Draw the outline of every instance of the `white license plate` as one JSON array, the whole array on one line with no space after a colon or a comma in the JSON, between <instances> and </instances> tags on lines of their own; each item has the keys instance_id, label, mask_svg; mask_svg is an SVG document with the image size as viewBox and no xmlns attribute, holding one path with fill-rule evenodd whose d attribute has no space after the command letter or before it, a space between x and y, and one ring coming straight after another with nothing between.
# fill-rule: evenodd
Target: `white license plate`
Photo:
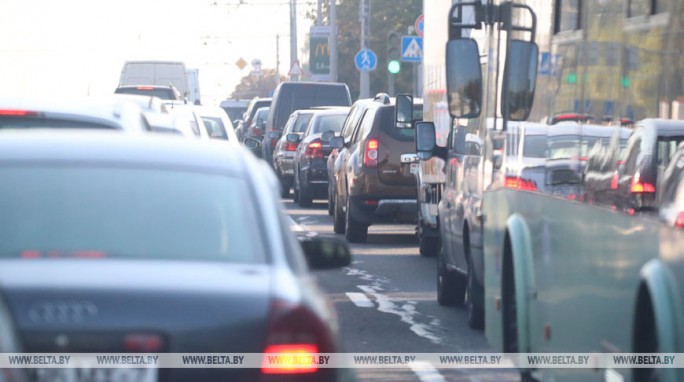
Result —
<instances>
[{"instance_id":1,"label":"white license plate","mask_svg":"<svg viewBox=\"0 0 684 382\"><path fill-rule=\"evenodd\" d=\"M72 369L66 369L53 368L49 369L31 369L31 382L157 382L157 369L153 368L137 368L133 369L117 368L105 369L101 368L93 369L88 368Z\"/></svg>"},{"instance_id":2,"label":"white license plate","mask_svg":"<svg viewBox=\"0 0 684 382\"><path fill-rule=\"evenodd\" d=\"M418 168L419 164L417 163L411 163L410 166L410 173L412 174L416 174L418 172Z\"/></svg>"}]
</instances>

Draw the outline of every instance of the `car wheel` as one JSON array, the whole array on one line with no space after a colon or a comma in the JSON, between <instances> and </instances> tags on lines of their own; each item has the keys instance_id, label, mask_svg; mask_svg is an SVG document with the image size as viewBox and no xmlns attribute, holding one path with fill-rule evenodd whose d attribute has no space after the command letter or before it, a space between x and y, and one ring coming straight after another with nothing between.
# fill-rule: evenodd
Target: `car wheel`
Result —
<instances>
[{"instance_id":1,"label":"car wheel","mask_svg":"<svg viewBox=\"0 0 684 382\"><path fill-rule=\"evenodd\" d=\"M444 248L443 247L438 255L437 266L437 299L439 304L444 306L455 305L461 303L463 303L465 291L465 281L458 273L449 271L447 268L443 252Z\"/></svg>"},{"instance_id":2,"label":"car wheel","mask_svg":"<svg viewBox=\"0 0 684 382\"><path fill-rule=\"evenodd\" d=\"M478 288L470 261L468 267L466 288L465 297L465 303L467 311L467 320L468 324L471 329L481 330L484 329L484 314L483 309L475 304L473 297L475 288Z\"/></svg>"},{"instance_id":3,"label":"car wheel","mask_svg":"<svg viewBox=\"0 0 684 382\"><path fill-rule=\"evenodd\" d=\"M299 206L304 207L309 207L312 205L313 197L310 191L305 182L302 182L300 178L299 181L299 198L298 202Z\"/></svg>"},{"instance_id":4,"label":"car wheel","mask_svg":"<svg viewBox=\"0 0 684 382\"><path fill-rule=\"evenodd\" d=\"M333 217L334 223L333 227L335 233L340 234L345 234L345 224L346 226L345 216L342 210L342 207L337 194L335 193L334 213Z\"/></svg>"},{"instance_id":5,"label":"car wheel","mask_svg":"<svg viewBox=\"0 0 684 382\"><path fill-rule=\"evenodd\" d=\"M286 198L289 197L290 193L291 184L287 181L282 178L280 178L280 193L282 198Z\"/></svg>"},{"instance_id":6,"label":"car wheel","mask_svg":"<svg viewBox=\"0 0 684 382\"><path fill-rule=\"evenodd\" d=\"M356 243L361 243L367 241L368 229L368 225L357 221L353 217L351 212L350 203L350 199L348 196L347 200L345 218L345 237L349 242Z\"/></svg>"},{"instance_id":7,"label":"car wheel","mask_svg":"<svg viewBox=\"0 0 684 382\"><path fill-rule=\"evenodd\" d=\"M422 220L419 220L418 238L419 244L419 252L421 256L426 257L435 257L440 249L440 242L438 236L425 236L423 232L425 230L423 226Z\"/></svg>"},{"instance_id":8,"label":"car wheel","mask_svg":"<svg viewBox=\"0 0 684 382\"><path fill-rule=\"evenodd\" d=\"M295 172L293 183L293 202L298 203L299 201L299 187L298 176L298 172Z\"/></svg>"},{"instance_id":9,"label":"car wheel","mask_svg":"<svg viewBox=\"0 0 684 382\"><path fill-rule=\"evenodd\" d=\"M333 201L332 193L329 186L328 191L328 215L333 217L335 205Z\"/></svg>"}]
</instances>

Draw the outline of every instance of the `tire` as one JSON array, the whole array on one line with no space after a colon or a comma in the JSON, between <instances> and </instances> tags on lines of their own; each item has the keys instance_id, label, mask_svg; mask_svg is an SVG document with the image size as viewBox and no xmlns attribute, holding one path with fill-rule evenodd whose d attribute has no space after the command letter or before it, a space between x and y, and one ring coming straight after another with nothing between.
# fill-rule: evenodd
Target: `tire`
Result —
<instances>
[{"instance_id":1,"label":"tire","mask_svg":"<svg viewBox=\"0 0 684 382\"><path fill-rule=\"evenodd\" d=\"M313 197L311 194L310 190L304 185L300 182L299 193L298 203L300 207L309 207L311 206L313 201Z\"/></svg>"},{"instance_id":2,"label":"tire","mask_svg":"<svg viewBox=\"0 0 684 382\"><path fill-rule=\"evenodd\" d=\"M333 217L335 205L333 199L332 194L330 189L328 189L328 215Z\"/></svg>"},{"instance_id":3,"label":"tire","mask_svg":"<svg viewBox=\"0 0 684 382\"><path fill-rule=\"evenodd\" d=\"M458 273L448 271L443 252L445 247L442 247L437 260L437 298L439 305L448 306L462 304L464 300L465 290L465 280Z\"/></svg>"},{"instance_id":4,"label":"tire","mask_svg":"<svg viewBox=\"0 0 684 382\"><path fill-rule=\"evenodd\" d=\"M474 301L473 298L475 288L478 288L472 268L472 262L468 262L468 269L466 285L465 302L467 313L467 319L468 325L471 329L480 330L484 330L484 312L482 308L477 306Z\"/></svg>"},{"instance_id":5,"label":"tire","mask_svg":"<svg viewBox=\"0 0 684 382\"><path fill-rule=\"evenodd\" d=\"M300 195L299 188L298 175L298 171L294 170L293 183L293 187L292 185L293 191L293 202L298 203L299 201L299 193Z\"/></svg>"},{"instance_id":6,"label":"tire","mask_svg":"<svg viewBox=\"0 0 684 382\"><path fill-rule=\"evenodd\" d=\"M347 200L345 218L345 237L349 242L356 243L362 243L367 240L368 232L368 225L362 223L355 220L351 214L350 202L350 198L348 196Z\"/></svg>"},{"instance_id":7,"label":"tire","mask_svg":"<svg viewBox=\"0 0 684 382\"><path fill-rule=\"evenodd\" d=\"M333 223L334 232L337 234L345 234L345 227L346 223L345 216L341 208L341 204L339 202L339 198L336 192L334 196L335 200L334 207Z\"/></svg>"},{"instance_id":8,"label":"tire","mask_svg":"<svg viewBox=\"0 0 684 382\"><path fill-rule=\"evenodd\" d=\"M280 178L280 193L282 198L286 198L289 197L290 193L290 189L292 185L288 182Z\"/></svg>"},{"instance_id":9,"label":"tire","mask_svg":"<svg viewBox=\"0 0 684 382\"><path fill-rule=\"evenodd\" d=\"M419 227L418 234L419 248L419 252L421 256L426 257L435 257L440 249L440 240L438 236L425 236L423 233L425 229L423 227ZM422 225L422 221L419 221L418 225Z\"/></svg>"}]
</instances>

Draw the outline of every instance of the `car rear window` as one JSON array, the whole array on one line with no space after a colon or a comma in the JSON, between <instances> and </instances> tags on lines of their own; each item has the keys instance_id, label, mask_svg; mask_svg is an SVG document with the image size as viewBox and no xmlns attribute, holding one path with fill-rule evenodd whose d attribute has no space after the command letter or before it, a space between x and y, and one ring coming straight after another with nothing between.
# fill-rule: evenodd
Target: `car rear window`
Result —
<instances>
[{"instance_id":1,"label":"car rear window","mask_svg":"<svg viewBox=\"0 0 684 382\"><path fill-rule=\"evenodd\" d=\"M204 124L208 134L212 138L217 139L228 140L228 136L224 126L221 118L217 117L201 117Z\"/></svg>"},{"instance_id":2,"label":"car rear window","mask_svg":"<svg viewBox=\"0 0 684 382\"><path fill-rule=\"evenodd\" d=\"M39 128L84 128L107 129L118 129L121 127L90 121L77 120L66 118L48 118L39 116L37 117L0 117L0 129L16 129Z\"/></svg>"},{"instance_id":3,"label":"car rear window","mask_svg":"<svg viewBox=\"0 0 684 382\"><path fill-rule=\"evenodd\" d=\"M115 92L117 94L133 94L149 96L155 96L162 99L167 100L177 100L176 96L173 90L169 88L154 88L146 87L142 88L130 87L124 88L117 88Z\"/></svg>"},{"instance_id":4,"label":"car rear window","mask_svg":"<svg viewBox=\"0 0 684 382\"><path fill-rule=\"evenodd\" d=\"M45 165L45 166L0 167L0 227L0 257L64 258L85 257L195 260L211 260L235 263L265 263L264 251L256 234L260 232L248 185L241 179L217 174L133 168Z\"/></svg>"},{"instance_id":5,"label":"car rear window","mask_svg":"<svg viewBox=\"0 0 684 382\"><path fill-rule=\"evenodd\" d=\"M414 141L415 133L415 128L397 128L395 125L394 106L389 107L383 107L381 113L381 131L385 133L394 139L401 141Z\"/></svg>"},{"instance_id":6,"label":"car rear window","mask_svg":"<svg viewBox=\"0 0 684 382\"><path fill-rule=\"evenodd\" d=\"M313 114L300 114L294 123L293 130L292 132L299 133L304 133L306 130L313 116Z\"/></svg>"},{"instance_id":7,"label":"car rear window","mask_svg":"<svg viewBox=\"0 0 684 382\"><path fill-rule=\"evenodd\" d=\"M344 115L340 115L322 116L317 119L317 123L314 127L314 134L323 133L327 131L332 131L336 133L340 132L346 118L346 114Z\"/></svg>"},{"instance_id":8,"label":"car rear window","mask_svg":"<svg viewBox=\"0 0 684 382\"><path fill-rule=\"evenodd\" d=\"M524 138L523 153L523 157L532 158L546 158L546 144L547 140L546 136L542 135L526 135Z\"/></svg>"}]
</instances>

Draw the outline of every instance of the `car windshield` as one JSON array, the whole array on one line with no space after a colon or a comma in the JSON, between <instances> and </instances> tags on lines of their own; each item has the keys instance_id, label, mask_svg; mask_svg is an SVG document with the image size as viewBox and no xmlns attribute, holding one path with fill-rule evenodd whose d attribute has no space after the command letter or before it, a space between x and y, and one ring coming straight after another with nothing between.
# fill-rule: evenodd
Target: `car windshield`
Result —
<instances>
[{"instance_id":1,"label":"car windshield","mask_svg":"<svg viewBox=\"0 0 684 382\"><path fill-rule=\"evenodd\" d=\"M264 263L265 257L258 241L248 239L258 230L255 211L251 207L248 185L241 179L220 175L161 170L103 167L21 166L0 168L0 212L0 257L91 257L151 259L212 260L236 263Z\"/></svg>"},{"instance_id":2,"label":"car windshield","mask_svg":"<svg viewBox=\"0 0 684 382\"><path fill-rule=\"evenodd\" d=\"M313 133L317 134L326 132L327 131L332 131L338 134L341 130L346 117L346 113L345 115L341 115L323 116L319 117L316 121L316 125L314 126Z\"/></svg>"}]
</instances>

